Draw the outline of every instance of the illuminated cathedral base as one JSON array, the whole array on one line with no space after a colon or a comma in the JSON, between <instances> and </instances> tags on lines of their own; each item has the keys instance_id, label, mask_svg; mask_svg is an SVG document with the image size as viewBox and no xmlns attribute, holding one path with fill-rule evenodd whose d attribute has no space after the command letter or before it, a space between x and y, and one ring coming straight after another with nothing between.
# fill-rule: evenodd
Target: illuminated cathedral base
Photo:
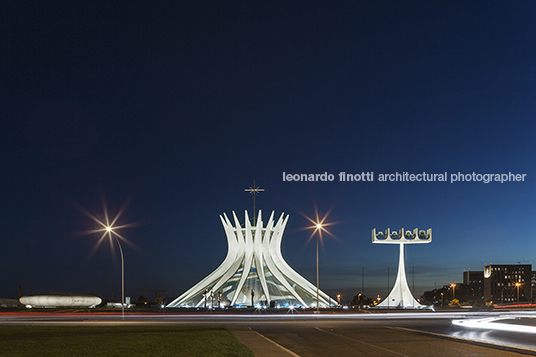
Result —
<instances>
[{"instance_id":1,"label":"illuminated cathedral base","mask_svg":"<svg viewBox=\"0 0 536 357\"><path fill-rule=\"evenodd\" d=\"M233 211L234 226L226 215L220 216L228 241L228 250L226 258L220 266L197 284L166 306L169 307L208 307L212 308L225 307L245 307L253 305L257 307L316 307L317 295L317 288L291 268L282 257L281 250L281 243L283 232L289 217L282 214L276 223L273 211L265 226L263 223L261 210L254 221L257 225L251 226L249 217L246 210L244 228ZM336 301L323 292L319 290L319 307L325 308L337 305Z\"/></svg>"}]
</instances>

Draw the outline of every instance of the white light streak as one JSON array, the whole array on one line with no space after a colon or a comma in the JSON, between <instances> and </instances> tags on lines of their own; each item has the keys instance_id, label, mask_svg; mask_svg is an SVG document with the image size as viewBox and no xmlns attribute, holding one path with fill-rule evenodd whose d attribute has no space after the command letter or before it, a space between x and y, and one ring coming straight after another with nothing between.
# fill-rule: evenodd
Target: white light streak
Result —
<instances>
[{"instance_id":1,"label":"white light streak","mask_svg":"<svg viewBox=\"0 0 536 357\"><path fill-rule=\"evenodd\" d=\"M510 332L523 333L536 334L536 326L513 324L496 322L496 321L508 319L512 319L512 317L500 316L502 317L493 317L481 319L473 319L453 320L452 323L454 325L469 328L481 329L490 330ZM527 318L535 318L530 316L524 316ZM516 318L520 318L523 316L516 316Z\"/></svg>"}]
</instances>

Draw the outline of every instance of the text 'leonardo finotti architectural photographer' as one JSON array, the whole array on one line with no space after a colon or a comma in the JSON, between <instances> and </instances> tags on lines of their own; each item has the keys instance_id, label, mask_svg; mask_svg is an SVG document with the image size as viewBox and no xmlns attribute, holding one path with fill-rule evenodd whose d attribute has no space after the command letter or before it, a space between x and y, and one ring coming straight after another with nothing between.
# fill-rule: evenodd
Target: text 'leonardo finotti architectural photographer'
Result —
<instances>
[{"instance_id":1,"label":"text 'leonardo finotti architectural photographer'","mask_svg":"<svg viewBox=\"0 0 536 357\"><path fill-rule=\"evenodd\" d=\"M331 182L338 178L338 182L371 182L375 181L375 176L374 172L363 172L354 174L352 173L340 172L336 175L327 172L312 174L295 174L283 172L283 181L288 182L294 181L297 182L305 182L316 181ZM524 182L527 174L501 173L474 173L466 174L459 172L450 174L450 183L459 182L479 182L486 183L497 182L501 183L510 182ZM439 173L428 173L424 172L416 174L406 172L382 173L377 175L377 182L449 182L449 172Z\"/></svg>"}]
</instances>

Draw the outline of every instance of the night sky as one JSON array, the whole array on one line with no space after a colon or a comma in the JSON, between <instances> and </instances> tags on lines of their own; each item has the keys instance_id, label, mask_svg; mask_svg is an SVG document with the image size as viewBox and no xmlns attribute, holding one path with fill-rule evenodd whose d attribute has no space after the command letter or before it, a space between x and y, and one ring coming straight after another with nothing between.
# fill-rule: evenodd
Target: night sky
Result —
<instances>
[{"instance_id":1,"label":"night sky","mask_svg":"<svg viewBox=\"0 0 536 357\"><path fill-rule=\"evenodd\" d=\"M320 254L320 287L332 296L341 292L345 301L362 291L361 272L365 275L365 295L386 294L388 275L392 287L398 263L398 246L371 244L371 229L433 229L433 242L407 248L408 282L418 293L453 282L461 283L463 269L482 270L485 264L533 263L536 257L535 227L536 3L528 1L369 1L256 1L82 2L4 1L0 6L0 82L0 140L2 147L1 199L0 298L17 297L20 284L25 295L52 293L93 293L108 300L121 295L121 263L117 247L113 251L107 242L94 249L100 234L83 235L97 225L80 211L84 209L103 219L103 197L111 217L127 205L117 224L137 223L119 232L137 247L124 246L126 295L136 301L141 294L153 300L155 290L165 290L165 296L177 297L215 269L227 255L227 240L218 215L235 211L243 223L245 210L253 211L253 197L243 190L256 184L266 190L257 196L256 205L265 218L272 211L291 215L282 242L283 256L296 271L315 283L315 241L307 242L311 232L301 228L311 225L303 215L328 214L334 238L325 235ZM450 174L526 174L522 182L452 182ZM380 182L379 174L447 174L447 182ZM283 182L283 174L334 174L333 182ZM374 181L339 182L339 173L374 173Z\"/></svg>"}]
</instances>

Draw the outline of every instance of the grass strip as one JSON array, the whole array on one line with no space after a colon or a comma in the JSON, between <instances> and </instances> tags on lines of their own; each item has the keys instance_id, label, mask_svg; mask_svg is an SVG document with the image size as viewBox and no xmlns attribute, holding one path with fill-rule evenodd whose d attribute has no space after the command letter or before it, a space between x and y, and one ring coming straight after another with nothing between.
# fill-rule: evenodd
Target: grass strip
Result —
<instances>
[{"instance_id":1,"label":"grass strip","mask_svg":"<svg viewBox=\"0 0 536 357\"><path fill-rule=\"evenodd\" d=\"M0 326L0 355L5 356L59 356L119 356L226 356L253 356L252 351L238 341L225 327L213 326Z\"/></svg>"}]
</instances>

